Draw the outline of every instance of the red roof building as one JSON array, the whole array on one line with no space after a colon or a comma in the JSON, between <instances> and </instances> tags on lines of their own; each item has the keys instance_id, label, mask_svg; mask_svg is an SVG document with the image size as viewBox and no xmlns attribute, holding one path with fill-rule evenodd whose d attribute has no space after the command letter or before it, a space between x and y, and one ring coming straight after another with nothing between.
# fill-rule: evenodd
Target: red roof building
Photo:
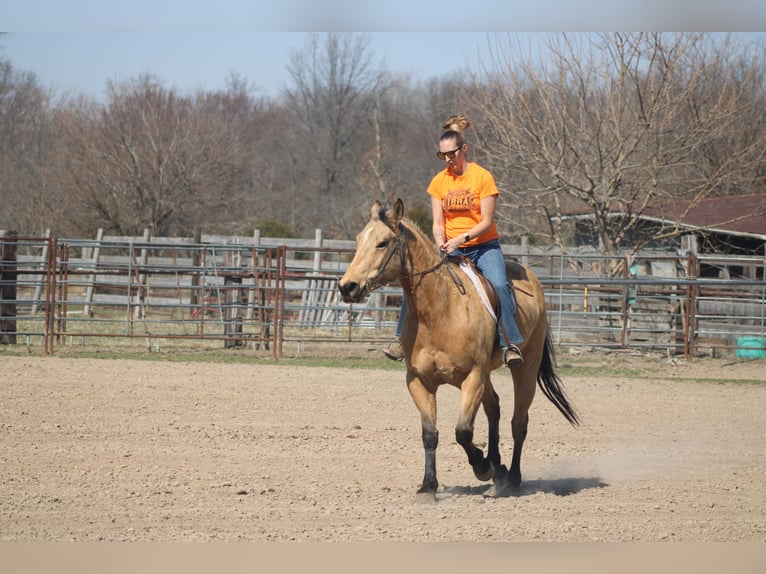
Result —
<instances>
[{"instance_id":1,"label":"red roof building","mask_svg":"<svg viewBox=\"0 0 766 574\"><path fill-rule=\"evenodd\" d=\"M648 207L642 218L668 222L678 222L683 228L704 230L710 233L723 233L731 235L746 236L766 241L766 194L744 195L710 198L702 200L695 204L687 200L674 200Z\"/></svg>"},{"instance_id":2,"label":"red roof building","mask_svg":"<svg viewBox=\"0 0 766 574\"><path fill-rule=\"evenodd\" d=\"M678 226L684 235L689 234L698 235L703 252L751 254L764 254L766 239L766 194L756 194L709 198L694 202L690 200L669 200L655 203L649 206L638 216L641 223L636 232L643 237L651 236L661 229ZM597 239L589 222L594 217L588 210L572 210L564 213L560 220L575 222L575 245L592 245ZM629 215L619 210L619 206L613 206L612 213L615 218ZM672 244L679 246L678 237L663 243L666 248Z\"/></svg>"}]
</instances>

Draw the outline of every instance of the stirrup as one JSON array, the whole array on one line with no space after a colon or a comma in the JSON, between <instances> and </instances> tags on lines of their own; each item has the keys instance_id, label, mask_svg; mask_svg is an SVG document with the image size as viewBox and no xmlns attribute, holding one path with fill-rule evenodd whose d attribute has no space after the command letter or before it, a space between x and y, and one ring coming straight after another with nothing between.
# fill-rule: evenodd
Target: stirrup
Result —
<instances>
[{"instance_id":1,"label":"stirrup","mask_svg":"<svg viewBox=\"0 0 766 574\"><path fill-rule=\"evenodd\" d=\"M523 356L519 348L515 344L511 344L503 350L503 363L510 368L523 364Z\"/></svg>"},{"instance_id":2,"label":"stirrup","mask_svg":"<svg viewBox=\"0 0 766 574\"><path fill-rule=\"evenodd\" d=\"M403 350L399 341L398 340L389 344L387 348L382 351L385 357L391 360L396 361L402 361L404 358L404 354Z\"/></svg>"}]
</instances>

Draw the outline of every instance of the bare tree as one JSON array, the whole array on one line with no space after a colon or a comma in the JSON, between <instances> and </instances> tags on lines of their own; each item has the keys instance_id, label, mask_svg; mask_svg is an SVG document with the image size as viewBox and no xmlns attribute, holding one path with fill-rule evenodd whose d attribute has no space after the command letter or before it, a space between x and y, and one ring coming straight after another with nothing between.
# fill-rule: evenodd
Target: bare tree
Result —
<instances>
[{"instance_id":1,"label":"bare tree","mask_svg":"<svg viewBox=\"0 0 766 574\"><path fill-rule=\"evenodd\" d=\"M702 34L617 33L592 35L554 35L545 40L549 52L538 59L513 45L514 37L498 40L491 64L476 81L466 107L485 127L478 132L500 184L514 193L503 196L504 209L498 210L509 233L546 235L561 245L567 243L561 215L578 210L587 215L605 253L639 249L644 244L676 236L682 230L674 225L647 236L637 234L641 214L670 198L687 198L691 205L708 196L735 191L749 193L763 186L764 151L766 143L762 109L764 63L762 46L739 52L729 38Z\"/></svg>"},{"instance_id":2,"label":"bare tree","mask_svg":"<svg viewBox=\"0 0 766 574\"><path fill-rule=\"evenodd\" d=\"M289 200L296 211L296 220L313 221L316 225L332 227L338 235L349 236L355 227L347 228L347 216L358 213L380 189L376 183L369 189L362 189L357 178L359 168L364 162L364 156L376 147L374 130L369 129L380 97L387 87L387 72L372 62L369 35L330 33L323 36L312 34L305 48L293 53L288 68L293 84L285 91L285 105L291 117L292 128L285 150L290 158L293 192Z\"/></svg>"},{"instance_id":3,"label":"bare tree","mask_svg":"<svg viewBox=\"0 0 766 574\"><path fill-rule=\"evenodd\" d=\"M40 177L40 166L45 163L50 144L49 134L52 99L50 91L42 87L33 73L16 70L9 61L0 60L0 229L10 229L29 234L42 233L46 228L47 201L43 181Z\"/></svg>"},{"instance_id":4,"label":"bare tree","mask_svg":"<svg viewBox=\"0 0 766 574\"><path fill-rule=\"evenodd\" d=\"M289 173L283 148L283 134L288 130L287 115L282 107L267 99L254 97L254 88L243 78L233 75L228 79L226 91L201 92L196 96L194 105L196 113L225 126L231 137L239 143L234 159L243 163L238 170L240 176L228 178L228 189L219 191L234 199L221 206L220 212L208 214L208 227L248 234L263 221L287 221L289 217L279 199L285 195Z\"/></svg>"},{"instance_id":5,"label":"bare tree","mask_svg":"<svg viewBox=\"0 0 766 574\"><path fill-rule=\"evenodd\" d=\"M62 206L63 217L81 231L90 232L96 227L104 227L116 233L135 235L147 227L156 235L189 234L214 218L227 204L242 201L233 191L240 189L236 184L244 164L244 152L231 122L223 121L221 115L197 110L192 99L179 96L174 89L166 89L154 77L144 76L124 84L109 84L109 102L105 106L82 100L60 112L61 142L50 175L59 179L68 199Z\"/></svg>"},{"instance_id":6,"label":"bare tree","mask_svg":"<svg viewBox=\"0 0 766 574\"><path fill-rule=\"evenodd\" d=\"M443 119L451 115L444 110L455 110L454 101L446 102L447 98L441 97L445 90L442 83L437 81L415 84L400 76L393 78L388 88L376 102L371 124L371 131L374 135L375 146L369 150L360 168L359 178L364 189L378 190L378 198L394 199L401 198L405 200L409 215L421 219L424 212L429 220L422 222L429 235L431 231L430 214L430 200L425 190L434 173L444 167L434 154L442 127ZM364 217L364 209L359 216Z\"/></svg>"}]
</instances>

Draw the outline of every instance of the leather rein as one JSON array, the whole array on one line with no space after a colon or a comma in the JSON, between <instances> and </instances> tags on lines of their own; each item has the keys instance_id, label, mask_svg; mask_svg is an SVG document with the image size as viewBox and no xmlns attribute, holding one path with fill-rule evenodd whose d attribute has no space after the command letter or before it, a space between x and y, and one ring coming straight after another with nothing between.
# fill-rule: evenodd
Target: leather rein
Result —
<instances>
[{"instance_id":1,"label":"leather rein","mask_svg":"<svg viewBox=\"0 0 766 574\"><path fill-rule=\"evenodd\" d=\"M400 258L400 264L402 271L406 266L406 259L405 255L407 247L403 232L404 227L400 221L394 241L377 273L369 281L370 286L382 286L378 279L396 254L398 253ZM414 277L424 276L438 270L440 267L445 266L453 281L457 287L461 294L465 294L465 288L463 283L451 266L447 264L449 260L449 256L443 253L440 261L431 267L421 271L416 271L412 270L409 274L402 274L399 278L400 282L410 282Z\"/></svg>"}]
</instances>

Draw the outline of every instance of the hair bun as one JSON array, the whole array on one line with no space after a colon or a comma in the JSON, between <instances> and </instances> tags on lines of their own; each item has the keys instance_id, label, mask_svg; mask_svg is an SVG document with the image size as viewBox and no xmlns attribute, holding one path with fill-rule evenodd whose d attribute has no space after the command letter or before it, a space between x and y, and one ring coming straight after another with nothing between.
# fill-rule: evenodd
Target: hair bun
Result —
<instances>
[{"instance_id":1,"label":"hair bun","mask_svg":"<svg viewBox=\"0 0 766 574\"><path fill-rule=\"evenodd\" d=\"M469 120L465 116L461 115L452 115L445 121L443 125L443 129L461 132L469 128L471 124Z\"/></svg>"}]
</instances>

